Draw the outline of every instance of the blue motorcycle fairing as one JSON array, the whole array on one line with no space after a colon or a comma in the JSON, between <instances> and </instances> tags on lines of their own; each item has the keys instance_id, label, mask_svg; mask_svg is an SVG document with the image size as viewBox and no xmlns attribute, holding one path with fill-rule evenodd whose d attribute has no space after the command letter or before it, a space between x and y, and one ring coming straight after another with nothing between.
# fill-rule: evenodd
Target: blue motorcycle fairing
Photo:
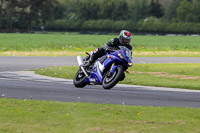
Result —
<instances>
[{"instance_id":1,"label":"blue motorcycle fairing","mask_svg":"<svg viewBox=\"0 0 200 133\"><path fill-rule=\"evenodd\" d=\"M117 53L114 52L113 54L106 54L107 58L108 57L104 62L104 64L105 68L106 68L115 62L119 62L123 63L123 62L117 55L116 57ZM115 55L114 56L114 54L115 54Z\"/></svg>"},{"instance_id":2,"label":"blue motorcycle fairing","mask_svg":"<svg viewBox=\"0 0 200 133\"><path fill-rule=\"evenodd\" d=\"M90 74L90 77L86 77L84 81L85 82L89 84L90 83L90 79L95 79L96 83L102 83L102 78L103 72L100 71L99 65L104 66L98 61L96 61L94 65Z\"/></svg>"},{"instance_id":3,"label":"blue motorcycle fairing","mask_svg":"<svg viewBox=\"0 0 200 133\"><path fill-rule=\"evenodd\" d=\"M90 83L90 81L89 77L85 77L84 82L88 84Z\"/></svg>"},{"instance_id":4,"label":"blue motorcycle fairing","mask_svg":"<svg viewBox=\"0 0 200 133\"><path fill-rule=\"evenodd\" d=\"M115 55L119 53L117 52L116 54L115 52L113 53L106 55L111 57L111 59L106 62L105 60L105 66L107 67L111 65L115 62L122 62L120 63L124 64L125 67L125 65L123 61L117 56ZM110 75L111 73L112 75L117 67L118 66L120 65L113 65L110 71ZM113 61L110 61L111 60ZM127 68L128 68L128 67L127 66Z\"/></svg>"},{"instance_id":5,"label":"blue motorcycle fairing","mask_svg":"<svg viewBox=\"0 0 200 133\"><path fill-rule=\"evenodd\" d=\"M99 60L96 61L92 69L90 76L90 78L89 77L86 77L84 81L89 84L90 83L90 79L91 78L95 79L97 83L102 83L103 74L103 70L115 62L119 61L122 62L123 62L121 59L115 56L110 54L106 54L107 58L108 57L104 62L102 65L99 61ZM114 69L113 68L111 73L113 73L117 66L114 65L114 67L113 65ZM109 58L110 57L112 58Z\"/></svg>"},{"instance_id":6,"label":"blue motorcycle fairing","mask_svg":"<svg viewBox=\"0 0 200 133\"><path fill-rule=\"evenodd\" d=\"M119 62L123 64L124 69L127 69L129 67L127 63L128 62L132 62L130 55L130 50L126 50L126 48L122 47L119 48L121 49L114 52L110 52L106 53L107 59L102 63L104 64L101 64L99 59L96 61L93 67L89 77L86 77L84 81L89 84L91 83L90 79L97 81L94 83L100 84L102 83L103 77L103 73L104 69L110 66L114 63ZM114 72L119 65L113 65L110 71L111 74L114 73ZM122 59L118 56L118 52L119 52L123 55L124 59Z\"/></svg>"},{"instance_id":7,"label":"blue motorcycle fairing","mask_svg":"<svg viewBox=\"0 0 200 133\"><path fill-rule=\"evenodd\" d=\"M91 76L90 77L95 79L97 81L95 82L102 83L103 73L104 69L111 65L111 64L120 60L121 60L121 59L117 57L110 54L106 54L107 58L108 57L103 63L102 65L99 61L99 60L96 61L91 72Z\"/></svg>"},{"instance_id":8,"label":"blue motorcycle fairing","mask_svg":"<svg viewBox=\"0 0 200 133\"><path fill-rule=\"evenodd\" d=\"M104 64L102 64L98 61L96 61L93 67L91 72L91 76L90 77L95 79L97 81L95 82L102 83L102 79L103 73L100 69L104 69L101 67L104 67Z\"/></svg>"}]
</instances>

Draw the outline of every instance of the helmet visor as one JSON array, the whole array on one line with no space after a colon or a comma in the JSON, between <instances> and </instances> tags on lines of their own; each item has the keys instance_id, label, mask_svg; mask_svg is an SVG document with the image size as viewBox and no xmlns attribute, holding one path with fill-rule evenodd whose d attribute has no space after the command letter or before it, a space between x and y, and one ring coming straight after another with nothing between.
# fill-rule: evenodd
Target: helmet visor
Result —
<instances>
[{"instance_id":1,"label":"helmet visor","mask_svg":"<svg viewBox=\"0 0 200 133\"><path fill-rule=\"evenodd\" d=\"M124 39L124 43L130 43L130 39Z\"/></svg>"}]
</instances>

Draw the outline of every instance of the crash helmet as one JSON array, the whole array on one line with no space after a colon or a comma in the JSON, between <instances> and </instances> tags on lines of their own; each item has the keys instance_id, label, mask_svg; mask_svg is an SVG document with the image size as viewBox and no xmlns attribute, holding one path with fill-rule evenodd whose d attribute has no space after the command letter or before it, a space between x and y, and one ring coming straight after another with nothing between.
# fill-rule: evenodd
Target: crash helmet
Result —
<instances>
[{"instance_id":1,"label":"crash helmet","mask_svg":"<svg viewBox=\"0 0 200 133\"><path fill-rule=\"evenodd\" d=\"M131 33L130 32L126 30L122 30L119 35L119 40L121 44L125 45L130 43L131 39Z\"/></svg>"}]
</instances>

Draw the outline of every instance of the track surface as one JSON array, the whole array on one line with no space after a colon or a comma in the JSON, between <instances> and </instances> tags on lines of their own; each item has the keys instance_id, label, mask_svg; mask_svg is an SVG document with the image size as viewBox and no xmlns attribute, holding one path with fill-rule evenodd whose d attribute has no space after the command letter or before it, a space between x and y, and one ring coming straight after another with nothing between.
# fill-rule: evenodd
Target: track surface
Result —
<instances>
[{"instance_id":1,"label":"track surface","mask_svg":"<svg viewBox=\"0 0 200 133\"><path fill-rule=\"evenodd\" d=\"M27 69L34 69L44 67L54 66L73 65L77 65L76 57L11 57L7 56L9 57L0 57L0 71L19 71ZM200 63L200 57L192 57L194 58L187 57L181 58L183 57L137 57L133 58L134 63Z\"/></svg>"},{"instance_id":2,"label":"track surface","mask_svg":"<svg viewBox=\"0 0 200 133\"><path fill-rule=\"evenodd\" d=\"M100 86L88 86L85 88L75 88L72 84L71 80L58 79L45 77L32 74L28 74L21 72L10 72L13 71L19 71L27 69L32 69L51 66L60 65L58 66L67 65L76 65L75 57L0 57L0 97L4 97L25 99L48 100L75 102L77 101L82 102L102 103L119 104L133 105L150 106L168 106L189 107L193 107L200 108L200 91L185 90L151 87L134 86L124 85L119 85L115 87L111 90L105 90ZM182 63L200 63L200 58L144 58L135 58L135 63L173 63L177 62Z\"/></svg>"}]
</instances>

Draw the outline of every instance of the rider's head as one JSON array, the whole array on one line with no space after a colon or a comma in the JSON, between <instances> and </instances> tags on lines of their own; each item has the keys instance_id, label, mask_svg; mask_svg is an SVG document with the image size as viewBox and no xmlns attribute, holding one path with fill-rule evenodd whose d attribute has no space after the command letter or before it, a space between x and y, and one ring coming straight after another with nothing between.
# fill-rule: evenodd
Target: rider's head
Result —
<instances>
[{"instance_id":1,"label":"rider's head","mask_svg":"<svg viewBox=\"0 0 200 133\"><path fill-rule=\"evenodd\" d=\"M119 39L120 43L124 45L125 44L129 44L131 40L131 33L130 32L126 30L122 30L119 35Z\"/></svg>"}]
</instances>

